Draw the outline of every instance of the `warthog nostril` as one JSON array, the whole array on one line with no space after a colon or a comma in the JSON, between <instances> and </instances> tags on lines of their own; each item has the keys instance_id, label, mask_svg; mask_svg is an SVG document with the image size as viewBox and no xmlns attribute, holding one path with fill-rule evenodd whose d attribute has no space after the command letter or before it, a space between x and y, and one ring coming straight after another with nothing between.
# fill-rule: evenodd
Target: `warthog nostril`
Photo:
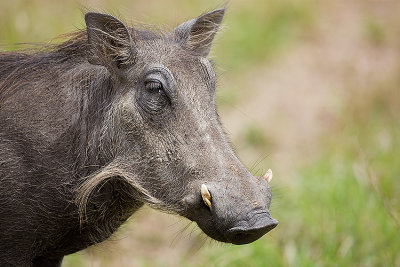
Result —
<instances>
[{"instance_id":1,"label":"warthog nostril","mask_svg":"<svg viewBox=\"0 0 400 267\"><path fill-rule=\"evenodd\" d=\"M202 184L201 187L201 192L202 198L206 206L209 207L210 211L212 211L211 197L210 193L207 188L205 184Z\"/></svg>"},{"instance_id":2,"label":"warthog nostril","mask_svg":"<svg viewBox=\"0 0 400 267\"><path fill-rule=\"evenodd\" d=\"M273 229L278 225L278 221L272 218L269 213L265 213L262 217L258 217L254 225L248 226L248 222L239 222L239 226L231 228L227 231L226 238L229 240L227 241L237 245L250 243L258 239L265 234Z\"/></svg>"},{"instance_id":3,"label":"warthog nostril","mask_svg":"<svg viewBox=\"0 0 400 267\"><path fill-rule=\"evenodd\" d=\"M264 176L264 179L269 183L271 182L273 175L271 168L270 170L269 168Z\"/></svg>"}]
</instances>

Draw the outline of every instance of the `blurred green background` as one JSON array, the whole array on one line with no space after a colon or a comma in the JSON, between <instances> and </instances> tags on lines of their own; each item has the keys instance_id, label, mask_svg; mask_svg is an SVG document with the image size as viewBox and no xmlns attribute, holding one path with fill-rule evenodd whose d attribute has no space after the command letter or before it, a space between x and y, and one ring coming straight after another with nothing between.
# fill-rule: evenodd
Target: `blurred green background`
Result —
<instances>
[{"instance_id":1,"label":"blurred green background","mask_svg":"<svg viewBox=\"0 0 400 267\"><path fill-rule=\"evenodd\" d=\"M136 214L109 241L65 258L63 267L78 266L400 266L400 26L400 2L395 0L314 1L310 0L230 0L224 22L225 26L217 38L212 53L219 75L219 86L216 100L223 123L239 156L254 174L261 175L270 167L274 172L271 214L280 221L279 226L268 235L249 245L237 246L218 243L204 236L194 225L183 219L145 208ZM1 0L0 5L0 36L1 50L13 50L22 46L15 43L48 42L58 35L84 27L83 15L88 9L109 12L132 23L161 24L171 28L184 21L223 4L212 1L154 0L61 1L45 0L25 1L19 0L9 1Z\"/></svg>"}]
</instances>

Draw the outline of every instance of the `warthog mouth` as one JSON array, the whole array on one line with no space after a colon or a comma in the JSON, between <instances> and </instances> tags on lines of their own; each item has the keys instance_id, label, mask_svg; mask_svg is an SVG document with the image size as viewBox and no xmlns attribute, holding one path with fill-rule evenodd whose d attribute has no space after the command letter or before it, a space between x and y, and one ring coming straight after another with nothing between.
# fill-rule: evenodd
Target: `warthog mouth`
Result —
<instances>
[{"instance_id":1,"label":"warthog mouth","mask_svg":"<svg viewBox=\"0 0 400 267\"><path fill-rule=\"evenodd\" d=\"M258 201L259 204L255 207L240 201L240 196L236 195L229 196L224 193L220 193L219 185L212 182L208 184L211 190L205 184L201 184L200 189L200 195L199 191L185 200L189 208L188 210L191 215L187 217L194 220L205 233L212 238L219 241L238 245L250 243L258 239L273 229L278 225L278 221L272 218L268 210L269 204L269 200L261 200L262 196ZM263 178L269 183L272 178L272 171L269 169Z\"/></svg>"}]
</instances>

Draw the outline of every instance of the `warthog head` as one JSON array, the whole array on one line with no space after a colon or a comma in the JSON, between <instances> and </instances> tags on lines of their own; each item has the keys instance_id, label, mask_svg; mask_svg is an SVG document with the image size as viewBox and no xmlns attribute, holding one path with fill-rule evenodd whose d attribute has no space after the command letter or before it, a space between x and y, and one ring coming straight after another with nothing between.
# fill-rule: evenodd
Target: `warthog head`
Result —
<instances>
[{"instance_id":1,"label":"warthog head","mask_svg":"<svg viewBox=\"0 0 400 267\"><path fill-rule=\"evenodd\" d=\"M214 103L216 80L212 65L207 58L214 37L223 19L225 9L218 9L183 23L167 34L158 34L127 27L120 21L110 15L95 13L86 14L86 18L89 47L88 61L96 68L103 68L112 79L112 89L116 92L102 129L102 145L112 159L102 170L91 175L79 189L78 200L83 210L89 200L93 189L108 180L117 179L125 181L133 190L132 197L136 200L162 210L178 214L196 222L205 233L214 239L235 244L244 244L256 240L275 227L279 223L270 216L271 191L268 183L273 175L268 171L264 178L252 176L235 155L223 132Z\"/></svg>"}]
</instances>

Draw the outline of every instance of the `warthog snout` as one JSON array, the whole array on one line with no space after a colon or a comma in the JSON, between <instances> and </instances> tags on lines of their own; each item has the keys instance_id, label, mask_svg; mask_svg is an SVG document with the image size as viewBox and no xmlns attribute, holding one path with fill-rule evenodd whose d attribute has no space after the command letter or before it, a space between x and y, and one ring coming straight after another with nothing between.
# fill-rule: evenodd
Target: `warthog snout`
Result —
<instances>
[{"instance_id":1,"label":"warthog snout","mask_svg":"<svg viewBox=\"0 0 400 267\"><path fill-rule=\"evenodd\" d=\"M278 221L271 217L268 209L270 205L271 195L269 184L272 178L272 171L268 170L266 174L262 177L254 177L250 175L244 177L239 177L230 179L231 183L225 185L222 179L217 182L208 182L204 184L193 186L194 192L184 199L184 201L187 207L185 216L196 222L203 231L211 237L219 241L232 243L237 245L250 243L258 239L278 225Z\"/></svg>"}]
</instances>

